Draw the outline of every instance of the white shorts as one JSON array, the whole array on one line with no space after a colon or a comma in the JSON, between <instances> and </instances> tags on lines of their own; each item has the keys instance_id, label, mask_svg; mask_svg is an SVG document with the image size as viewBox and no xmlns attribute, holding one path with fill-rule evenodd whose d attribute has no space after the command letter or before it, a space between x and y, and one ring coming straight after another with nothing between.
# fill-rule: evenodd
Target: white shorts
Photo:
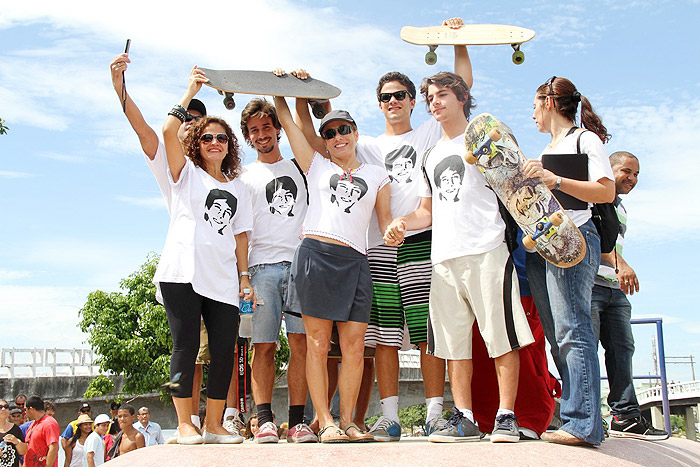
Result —
<instances>
[{"instance_id":1,"label":"white shorts","mask_svg":"<svg viewBox=\"0 0 700 467\"><path fill-rule=\"evenodd\" d=\"M430 325L428 332L428 353L444 359L459 360L472 359L472 331L475 318L490 357L495 358L535 342L520 300L519 284L512 259L505 244L485 253L446 260L433 266L429 311Z\"/></svg>"}]
</instances>

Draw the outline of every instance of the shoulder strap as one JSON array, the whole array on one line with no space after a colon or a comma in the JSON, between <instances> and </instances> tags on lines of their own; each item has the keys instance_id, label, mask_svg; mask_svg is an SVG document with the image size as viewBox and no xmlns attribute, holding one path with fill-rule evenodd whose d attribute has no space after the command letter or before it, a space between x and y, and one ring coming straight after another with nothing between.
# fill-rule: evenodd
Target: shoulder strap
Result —
<instances>
[{"instance_id":1,"label":"shoulder strap","mask_svg":"<svg viewBox=\"0 0 700 467\"><path fill-rule=\"evenodd\" d=\"M306 189L306 197L307 207L309 203L309 192L307 179L297 160L293 157L291 160L294 164L301 175Z\"/></svg>"},{"instance_id":2,"label":"shoulder strap","mask_svg":"<svg viewBox=\"0 0 700 467\"><path fill-rule=\"evenodd\" d=\"M585 130L584 128L584 131L580 132L577 138L577 147L576 145L577 150L577 154L581 154L580 143L581 136L586 132L591 130Z\"/></svg>"},{"instance_id":3,"label":"shoulder strap","mask_svg":"<svg viewBox=\"0 0 700 467\"><path fill-rule=\"evenodd\" d=\"M434 147L435 146L428 148L423 154L422 158L421 159L421 169L423 173L426 182L432 194L432 186L428 175L425 166L426 161L428 156Z\"/></svg>"}]
</instances>

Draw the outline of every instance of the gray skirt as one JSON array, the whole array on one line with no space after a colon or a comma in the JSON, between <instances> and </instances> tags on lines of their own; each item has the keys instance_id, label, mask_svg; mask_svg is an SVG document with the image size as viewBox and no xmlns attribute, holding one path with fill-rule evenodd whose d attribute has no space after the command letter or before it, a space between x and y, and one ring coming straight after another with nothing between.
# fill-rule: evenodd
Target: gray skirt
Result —
<instances>
[{"instance_id":1,"label":"gray skirt","mask_svg":"<svg viewBox=\"0 0 700 467\"><path fill-rule=\"evenodd\" d=\"M297 249L292 264L286 307L289 311L322 319L340 322L350 321L368 323L372 301L372 281L367 257L350 247L304 238Z\"/></svg>"}]
</instances>

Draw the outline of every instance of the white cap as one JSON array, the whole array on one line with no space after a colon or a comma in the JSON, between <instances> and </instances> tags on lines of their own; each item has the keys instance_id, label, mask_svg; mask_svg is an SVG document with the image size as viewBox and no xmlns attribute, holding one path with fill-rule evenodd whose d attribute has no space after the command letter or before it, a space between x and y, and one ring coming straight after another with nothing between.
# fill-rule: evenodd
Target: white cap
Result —
<instances>
[{"instance_id":1,"label":"white cap","mask_svg":"<svg viewBox=\"0 0 700 467\"><path fill-rule=\"evenodd\" d=\"M110 417L108 415L104 414L99 414L94 420L94 425L98 425L102 423L108 422L111 423L112 421Z\"/></svg>"}]
</instances>

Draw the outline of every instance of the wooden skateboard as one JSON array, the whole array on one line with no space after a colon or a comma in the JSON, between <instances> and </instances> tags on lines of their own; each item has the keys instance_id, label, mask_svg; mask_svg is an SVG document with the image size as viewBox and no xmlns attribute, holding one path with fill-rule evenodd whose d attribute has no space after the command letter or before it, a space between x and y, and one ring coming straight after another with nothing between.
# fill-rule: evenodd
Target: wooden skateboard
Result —
<instances>
[{"instance_id":1,"label":"wooden skateboard","mask_svg":"<svg viewBox=\"0 0 700 467\"><path fill-rule=\"evenodd\" d=\"M401 38L406 42L417 45L428 45L429 51L424 58L428 65L434 65L437 61L436 48L440 45L487 45L510 44L514 51L512 58L514 64L522 64L524 60L524 54L520 49L521 44L530 40L536 35L534 30L515 26L492 24L466 24L456 30L447 26L416 27L406 26L401 29Z\"/></svg>"},{"instance_id":2,"label":"wooden skateboard","mask_svg":"<svg viewBox=\"0 0 700 467\"><path fill-rule=\"evenodd\" d=\"M465 132L465 142L467 153L464 159L470 164L475 164L484 175L488 183L506 207L523 231L523 245L529 249L535 248L542 257L558 267L567 268L578 264L583 258L586 252L586 246L582 234L566 213L552 193L539 178L527 178L521 170L526 159L518 146L510 128L486 112L472 119Z\"/></svg>"},{"instance_id":3,"label":"wooden skateboard","mask_svg":"<svg viewBox=\"0 0 700 467\"><path fill-rule=\"evenodd\" d=\"M337 97L341 93L340 89L325 82L313 78L301 79L289 74L278 77L274 73L266 71L232 70L217 70L201 68L209 80L206 84L218 90L220 94L225 96L223 103L227 109L231 110L236 107L232 96L236 93L247 94L307 98L312 107L313 114L317 118L322 118L325 114L324 102L331 98Z\"/></svg>"}]
</instances>

